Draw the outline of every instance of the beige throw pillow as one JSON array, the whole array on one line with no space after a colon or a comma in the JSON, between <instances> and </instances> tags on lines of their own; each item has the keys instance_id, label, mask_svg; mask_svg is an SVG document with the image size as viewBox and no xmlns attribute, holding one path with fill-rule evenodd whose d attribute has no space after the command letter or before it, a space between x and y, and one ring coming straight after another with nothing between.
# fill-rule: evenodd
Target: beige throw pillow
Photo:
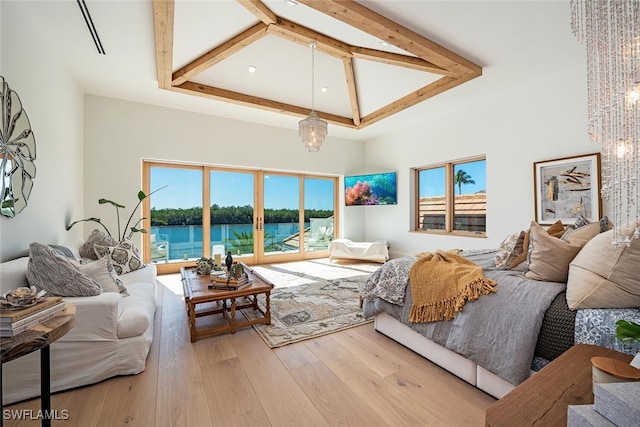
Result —
<instances>
[{"instance_id":1,"label":"beige throw pillow","mask_svg":"<svg viewBox=\"0 0 640 427\"><path fill-rule=\"evenodd\" d=\"M601 229L599 222L593 222L588 225L572 230L566 233L562 236L562 240L564 240L574 245L582 247L590 240L594 237L599 234Z\"/></svg>"},{"instance_id":2,"label":"beige throw pillow","mask_svg":"<svg viewBox=\"0 0 640 427\"><path fill-rule=\"evenodd\" d=\"M573 310L591 308L632 308L640 306L640 240L632 240L630 248L625 246L615 251L611 245L613 229L596 236L587 243L570 265L566 296L569 308ZM622 228L633 231L638 225L635 221Z\"/></svg>"},{"instance_id":3,"label":"beige throw pillow","mask_svg":"<svg viewBox=\"0 0 640 427\"><path fill-rule=\"evenodd\" d=\"M107 234L95 228L84 243L79 249L79 253L82 258L96 260L99 258L95 252L94 247L95 245L110 246L114 246L118 244L118 242Z\"/></svg>"},{"instance_id":4,"label":"beige throw pillow","mask_svg":"<svg viewBox=\"0 0 640 427\"><path fill-rule=\"evenodd\" d=\"M539 225L532 221L530 231L530 249L528 257L529 264L525 276L537 280L556 282L567 282L569 265L573 259L580 250L581 246L571 244L570 242L562 240L549 234Z\"/></svg>"},{"instance_id":5,"label":"beige throw pillow","mask_svg":"<svg viewBox=\"0 0 640 427\"><path fill-rule=\"evenodd\" d=\"M528 253L530 245L530 230L527 230L524 236L522 250L519 254L513 261L509 267L509 269L513 270L524 271L527 265L526 262L528 257ZM564 232L564 227L561 221L559 220L547 228L546 232L550 235L557 237L560 237ZM532 224L536 222L532 222Z\"/></svg>"}]
</instances>

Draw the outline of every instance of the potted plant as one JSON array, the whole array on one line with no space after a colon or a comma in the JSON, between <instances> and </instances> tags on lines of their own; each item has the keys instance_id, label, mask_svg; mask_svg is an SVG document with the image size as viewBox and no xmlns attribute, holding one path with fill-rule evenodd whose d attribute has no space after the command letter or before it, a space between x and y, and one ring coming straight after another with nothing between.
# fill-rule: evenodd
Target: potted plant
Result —
<instances>
[{"instance_id":1,"label":"potted plant","mask_svg":"<svg viewBox=\"0 0 640 427\"><path fill-rule=\"evenodd\" d=\"M636 342L640 343L640 324L633 322L625 320L618 320L616 323L616 332L615 337L619 339L624 343L629 343ZM640 352L634 358L631 363L631 365L639 369L640 369Z\"/></svg>"},{"instance_id":2,"label":"potted plant","mask_svg":"<svg viewBox=\"0 0 640 427\"><path fill-rule=\"evenodd\" d=\"M141 204L143 200L167 186L164 186L146 195L143 191L139 191L137 195L138 201L137 205L133 209L123 230L121 230L120 221L120 209L124 209L125 206L116 202L101 197L98 201L99 204L110 204L115 207L116 211L118 231L116 238L118 241L122 241L126 238L131 238L132 235L137 232L143 233L147 233L146 229L136 227L146 218L140 218L134 225L130 227L131 222L136 211ZM107 228L102 222L100 218L91 217L72 222L66 228L67 232L76 224L80 222L95 222L101 225L109 236L113 237L109 230ZM130 230L129 234L127 236L127 230Z\"/></svg>"}]
</instances>

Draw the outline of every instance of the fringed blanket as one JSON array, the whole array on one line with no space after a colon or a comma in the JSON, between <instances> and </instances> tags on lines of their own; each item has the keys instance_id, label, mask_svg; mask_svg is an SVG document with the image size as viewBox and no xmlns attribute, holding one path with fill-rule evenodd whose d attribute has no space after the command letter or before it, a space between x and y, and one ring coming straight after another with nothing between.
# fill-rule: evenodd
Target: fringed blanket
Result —
<instances>
[{"instance_id":1,"label":"fringed blanket","mask_svg":"<svg viewBox=\"0 0 640 427\"><path fill-rule=\"evenodd\" d=\"M461 311L467 301L476 301L481 294L485 295L495 291L496 281L485 278L482 267L459 255L444 251L422 253L410 270L410 279L412 303L409 320L413 322L430 322L454 319L457 312Z\"/></svg>"}]
</instances>

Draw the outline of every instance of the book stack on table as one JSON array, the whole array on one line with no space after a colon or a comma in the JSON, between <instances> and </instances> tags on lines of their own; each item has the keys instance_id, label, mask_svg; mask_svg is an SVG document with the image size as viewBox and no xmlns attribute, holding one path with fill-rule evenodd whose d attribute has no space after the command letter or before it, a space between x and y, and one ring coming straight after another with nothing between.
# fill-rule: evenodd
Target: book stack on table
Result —
<instances>
[{"instance_id":1,"label":"book stack on table","mask_svg":"<svg viewBox=\"0 0 640 427\"><path fill-rule=\"evenodd\" d=\"M238 278L231 278L226 274L219 276L215 277L213 280L212 288L216 289L231 290L236 290L241 289L250 285L251 281L246 273Z\"/></svg>"},{"instance_id":2,"label":"book stack on table","mask_svg":"<svg viewBox=\"0 0 640 427\"><path fill-rule=\"evenodd\" d=\"M66 305L61 297L48 297L34 305L16 310L4 310L0 311L0 337L9 337L14 336L50 319L55 316L62 314L66 311Z\"/></svg>"}]
</instances>

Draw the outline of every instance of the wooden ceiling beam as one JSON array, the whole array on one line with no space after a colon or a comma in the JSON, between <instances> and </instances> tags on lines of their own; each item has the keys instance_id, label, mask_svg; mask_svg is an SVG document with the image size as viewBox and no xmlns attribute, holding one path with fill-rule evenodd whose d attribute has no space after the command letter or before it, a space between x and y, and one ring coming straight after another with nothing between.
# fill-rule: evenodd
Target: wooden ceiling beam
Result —
<instances>
[{"instance_id":1,"label":"wooden ceiling beam","mask_svg":"<svg viewBox=\"0 0 640 427\"><path fill-rule=\"evenodd\" d=\"M317 50L342 59L351 57L351 46L340 41L288 20L280 18L277 24L270 24L267 32L291 41L308 46L311 41L317 41Z\"/></svg>"},{"instance_id":2,"label":"wooden ceiling beam","mask_svg":"<svg viewBox=\"0 0 640 427\"><path fill-rule=\"evenodd\" d=\"M158 87L162 89L171 89L172 73L173 39L174 25L174 0L153 0L154 30L156 58L156 64L158 83Z\"/></svg>"},{"instance_id":3,"label":"wooden ceiling beam","mask_svg":"<svg viewBox=\"0 0 640 427\"><path fill-rule=\"evenodd\" d=\"M352 55L357 58L384 63L389 65L398 66L441 75L456 76L456 74L420 58L383 51L361 47L352 47Z\"/></svg>"},{"instance_id":4,"label":"wooden ceiling beam","mask_svg":"<svg viewBox=\"0 0 640 427\"><path fill-rule=\"evenodd\" d=\"M274 112L290 114L296 116L304 117L308 116L311 111L310 109L280 102L236 92L224 89L188 81L180 85L172 87L172 91L214 99L233 103L239 105L254 107ZM319 117L330 123L351 128L356 128L351 118L341 116L315 110Z\"/></svg>"},{"instance_id":5,"label":"wooden ceiling beam","mask_svg":"<svg viewBox=\"0 0 640 427\"><path fill-rule=\"evenodd\" d=\"M266 5L259 0L238 0L236 1L244 7L255 16L262 22L267 25L273 24L277 22L278 18Z\"/></svg>"},{"instance_id":6,"label":"wooden ceiling beam","mask_svg":"<svg viewBox=\"0 0 640 427\"><path fill-rule=\"evenodd\" d=\"M353 122L356 126L360 126L360 112L356 85L355 76L353 68L353 62L352 58L344 58L343 61L345 73L346 80L352 112Z\"/></svg>"},{"instance_id":7,"label":"wooden ceiling beam","mask_svg":"<svg viewBox=\"0 0 640 427\"><path fill-rule=\"evenodd\" d=\"M482 74L482 70L479 66L457 54L383 16L352 0L297 0L298 2L323 13L360 30L365 32L436 65L452 72L459 76L473 75L478 76Z\"/></svg>"},{"instance_id":8,"label":"wooden ceiling beam","mask_svg":"<svg viewBox=\"0 0 640 427\"><path fill-rule=\"evenodd\" d=\"M182 68L173 73L172 82L172 86L177 86L187 81L192 77L196 75L227 58L247 46L263 37L267 34L267 24L260 22L218 46L201 56Z\"/></svg>"},{"instance_id":9,"label":"wooden ceiling beam","mask_svg":"<svg viewBox=\"0 0 640 427\"><path fill-rule=\"evenodd\" d=\"M362 118L360 128L368 126L403 110L444 92L477 77L473 75L457 78L446 76L395 101Z\"/></svg>"}]
</instances>

